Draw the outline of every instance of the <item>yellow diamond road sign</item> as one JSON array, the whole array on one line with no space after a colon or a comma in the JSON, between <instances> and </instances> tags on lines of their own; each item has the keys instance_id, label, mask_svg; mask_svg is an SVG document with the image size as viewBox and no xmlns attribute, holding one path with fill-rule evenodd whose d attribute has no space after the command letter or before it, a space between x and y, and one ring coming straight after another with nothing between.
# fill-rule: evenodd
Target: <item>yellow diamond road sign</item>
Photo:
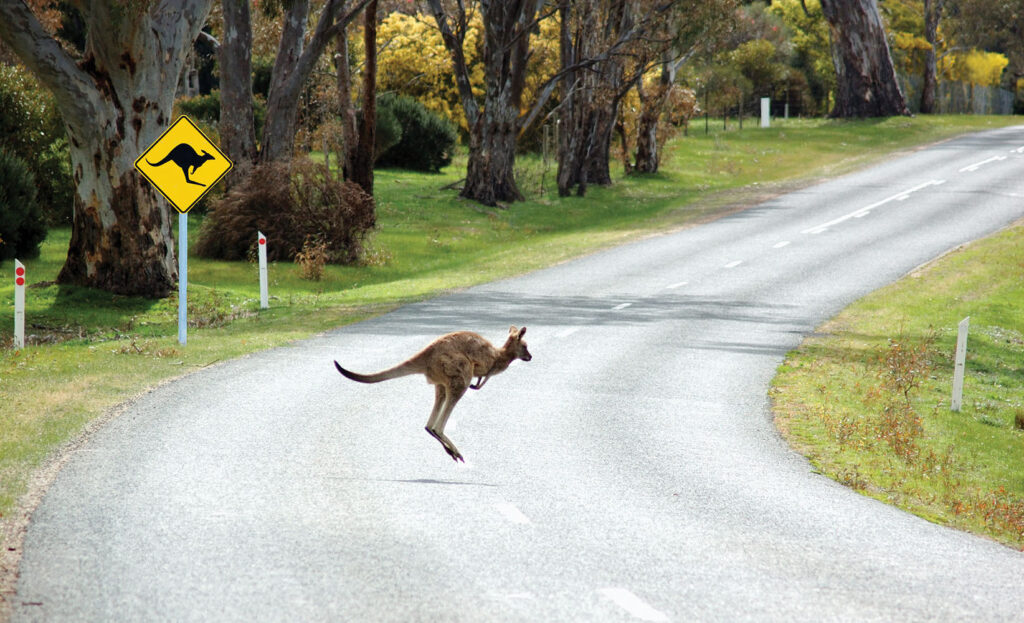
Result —
<instances>
[{"instance_id":1,"label":"yellow diamond road sign","mask_svg":"<svg viewBox=\"0 0 1024 623\"><path fill-rule=\"evenodd\" d=\"M233 166L231 160L219 150L191 120L182 114L136 161L134 166L180 213L187 213L209 189L216 185Z\"/></svg>"}]
</instances>

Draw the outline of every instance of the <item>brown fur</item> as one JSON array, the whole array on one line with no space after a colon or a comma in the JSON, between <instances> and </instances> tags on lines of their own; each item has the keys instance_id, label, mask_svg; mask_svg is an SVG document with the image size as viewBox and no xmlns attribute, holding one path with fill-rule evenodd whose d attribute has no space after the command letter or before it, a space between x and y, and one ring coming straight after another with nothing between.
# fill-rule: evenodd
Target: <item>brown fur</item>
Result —
<instances>
[{"instance_id":1,"label":"brown fur","mask_svg":"<svg viewBox=\"0 0 1024 623\"><path fill-rule=\"evenodd\" d=\"M529 362L532 358L523 339L526 329L512 326L506 341L500 349L478 334L466 331L451 333L441 336L415 355L398 365L374 374L358 374L345 369L335 360L337 370L349 379L364 383L375 383L412 374L424 374L430 384L435 385L435 402L426 427L427 432L439 441L454 461L465 461L449 438L444 435L444 428L453 409L468 389L481 389L490 377L503 371L517 358ZM472 384L474 375L478 382Z\"/></svg>"}]
</instances>

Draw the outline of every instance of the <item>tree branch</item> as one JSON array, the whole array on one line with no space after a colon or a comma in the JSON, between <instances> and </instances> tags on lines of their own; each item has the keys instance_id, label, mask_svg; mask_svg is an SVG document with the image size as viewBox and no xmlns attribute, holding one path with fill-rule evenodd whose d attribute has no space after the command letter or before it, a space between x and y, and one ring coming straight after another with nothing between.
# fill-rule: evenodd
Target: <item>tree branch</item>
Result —
<instances>
[{"instance_id":1,"label":"tree branch","mask_svg":"<svg viewBox=\"0 0 1024 623\"><path fill-rule=\"evenodd\" d=\"M584 59L562 68L541 85L539 97L526 115L522 116L519 131L524 132L533 124L552 95L557 84L566 75L581 69L587 69L606 61L617 55L622 48L644 35L648 26L676 3L674 0L655 8L654 12L645 18L621 35L603 52L593 57Z\"/></svg>"},{"instance_id":2,"label":"tree branch","mask_svg":"<svg viewBox=\"0 0 1024 623\"><path fill-rule=\"evenodd\" d=\"M62 113L77 122L84 123L89 119L97 117L99 113L95 106L98 92L94 82L73 60L53 37L48 34L23 0L0 0L0 37L18 56L21 60L56 97Z\"/></svg>"},{"instance_id":3,"label":"tree branch","mask_svg":"<svg viewBox=\"0 0 1024 623\"><path fill-rule=\"evenodd\" d=\"M364 10L371 0L360 0L354 7L332 25L327 32L328 39L335 38L341 31L345 30L352 21Z\"/></svg>"},{"instance_id":4,"label":"tree branch","mask_svg":"<svg viewBox=\"0 0 1024 623\"><path fill-rule=\"evenodd\" d=\"M453 32L446 13L439 0L427 0L427 4L433 13L447 50L452 59L453 70L467 122L470 128L476 124L480 116L480 108L474 96L469 78L463 45L466 19L465 8L463 1L459 0L459 33Z\"/></svg>"},{"instance_id":5,"label":"tree branch","mask_svg":"<svg viewBox=\"0 0 1024 623\"><path fill-rule=\"evenodd\" d=\"M341 19L337 19L338 13L347 5L347 0L328 0L322 11L313 35L297 62L293 77L300 85L304 84L311 73L313 67L322 54L328 42L334 40L338 34L344 30L352 20L362 12L371 0L361 0L346 14Z\"/></svg>"}]
</instances>

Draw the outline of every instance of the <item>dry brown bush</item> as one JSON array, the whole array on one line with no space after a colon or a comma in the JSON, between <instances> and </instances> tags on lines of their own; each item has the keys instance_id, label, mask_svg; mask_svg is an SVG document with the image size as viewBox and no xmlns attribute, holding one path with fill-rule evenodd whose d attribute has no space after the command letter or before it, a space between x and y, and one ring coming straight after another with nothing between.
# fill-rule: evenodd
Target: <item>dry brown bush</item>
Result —
<instances>
[{"instance_id":1,"label":"dry brown bush","mask_svg":"<svg viewBox=\"0 0 1024 623\"><path fill-rule=\"evenodd\" d=\"M331 177L323 165L302 157L289 163L270 163L257 166L246 179L238 183L213 205L203 225L195 251L201 257L229 260L245 260L256 243L256 232L261 231L268 237L267 252L269 261L293 261L308 238L316 238L325 242L328 261L332 263L351 263L359 261L365 236L375 225L374 199L353 182L342 182Z\"/></svg>"}]
</instances>

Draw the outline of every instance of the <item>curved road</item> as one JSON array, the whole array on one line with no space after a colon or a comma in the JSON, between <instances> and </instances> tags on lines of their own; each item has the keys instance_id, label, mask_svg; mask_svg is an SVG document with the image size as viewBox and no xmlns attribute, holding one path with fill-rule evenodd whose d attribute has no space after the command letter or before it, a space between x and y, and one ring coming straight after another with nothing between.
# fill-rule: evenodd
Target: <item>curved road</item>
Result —
<instances>
[{"instance_id":1,"label":"curved road","mask_svg":"<svg viewBox=\"0 0 1024 623\"><path fill-rule=\"evenodd\" d=\"M26 537L14 621L155 620L371 621L1020 620L1024 607L1024 553L927 522L857 494L818 475L780 439L771 422L767 386L784 354L841 307L960 243L988 234L1024 215L1024 127L962 137L775 200L711 224L631 244L542 271L408 307L304 342L209 368L143 396L70 459L34 515ZM446 331L471 328L499 341L512 324L525 324L533 362L518 362L460 403L447 431L468 461L457 466L423 430L434 394L419 376L364 386L338 376L331 359L363 373L391 366Z\"/></svg>"}]
</instances>

